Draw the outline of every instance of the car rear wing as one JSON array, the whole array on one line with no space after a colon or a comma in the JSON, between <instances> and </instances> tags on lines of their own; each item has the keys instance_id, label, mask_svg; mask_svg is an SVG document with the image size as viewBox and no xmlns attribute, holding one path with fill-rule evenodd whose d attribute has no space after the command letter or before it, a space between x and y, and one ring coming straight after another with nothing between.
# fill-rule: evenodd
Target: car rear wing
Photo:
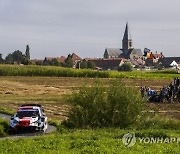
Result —
<instances>
[{"instance_id":1,"label":"car rear wing","mask_svg":"<svg viewBox=\"0 0 180 154\"><path fill-rule=\"evenodd\" d=\"M21 107L28 106L32 106L43 107L39 104L24 104L22 105L21 106Z\"/></svg>"}]
</instances>

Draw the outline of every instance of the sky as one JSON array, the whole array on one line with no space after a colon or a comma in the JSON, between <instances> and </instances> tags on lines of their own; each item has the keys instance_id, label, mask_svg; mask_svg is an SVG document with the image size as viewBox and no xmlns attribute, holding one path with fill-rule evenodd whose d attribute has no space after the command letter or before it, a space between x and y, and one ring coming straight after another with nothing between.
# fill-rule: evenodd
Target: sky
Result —
<instances>
[{"instance_id":1,"label":"sky","mask_svg":"<svg viewBox=\"0 0 180 154\"><path fill-rule=\"evenodd\" d=\"M18 50L25 52L27 43L30 47L31 59L44 59L44 57L55 57L66 56L70 53L75 53L83 58L90 57L92 58L97 57L102 58L104 53L105 48L121 48L122 44L122 40L126 22L128 21L131 35L133 40L133 44L134 48L139 48L143 50L145 47L150 49L153 51L163 52L164 56L180 56L180 1L178 0L0 0L0 53L2 53L4 58L9 53Z\"/></svg>"}]
</instances>

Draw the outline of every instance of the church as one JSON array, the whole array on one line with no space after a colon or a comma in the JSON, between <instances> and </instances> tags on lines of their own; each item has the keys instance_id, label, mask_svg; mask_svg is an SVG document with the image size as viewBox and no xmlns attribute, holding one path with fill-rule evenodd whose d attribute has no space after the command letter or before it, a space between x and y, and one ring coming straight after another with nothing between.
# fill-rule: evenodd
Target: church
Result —
<instances>
[{"instance_id":1,"label":"church","mask_svg":"<svg viewBox=\"0 0 180 154\"><path fill-rule=\"evenodd\" d=\"M136 49L133 47L133 43L130 33L128 25L128 23L126 23L126 25L124 35L122 41L122 49L118 48L106 48L104 54L104 58L107 59L118 58L122 58L130 60L131 63L136 66L141 64L142 63L141 59L142 55L142 53L141 49Z\"/></svg>"}]
</instances>

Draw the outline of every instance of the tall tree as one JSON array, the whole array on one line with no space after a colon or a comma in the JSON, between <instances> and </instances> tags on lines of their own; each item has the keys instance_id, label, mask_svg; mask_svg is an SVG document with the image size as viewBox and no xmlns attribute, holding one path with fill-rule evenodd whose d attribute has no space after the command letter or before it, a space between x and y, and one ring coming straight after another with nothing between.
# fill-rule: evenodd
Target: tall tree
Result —
<instances>
[{"instance_id":1,"label":"tall tree","mask_svg":"<svg viewBox=\"0 0 180 154\"><path fill-rule=\"evenodd\" d=\"M17 50L13 52L12 55L14 62L17 62L19 65L21 63L23 59L23 55L21 51Z\"/></svg>"},{"instance_id":2,"label":"tall tree","mask_svg":"<svg viewBox=\"0 0 180 154\"><path fill-rule=\"evenodd\" d=\"M13 64L13 57L11 53L9 54L5 57L5 63L8 64Z\"/></svg>"},{"instance_id":3,"label":"tall tree","mask_svg":"<svg viewBox=\"0 0 180 154\"><path fill-rule=\"evenodd\" d=\"M2 58L2 54L0 54L0 64L3 64L4 63L4 59Z\"/></svg>"},{"instance_id":4,"label":"tall tree","mask_svg":"<svg viewBox=\"0 0 180 154\"><path fill-rule=\"evenodd\" d=\"M28 44L26 47L25 55L28 60L30 60L30 49Z\"/></svg>"},{"instance_id":5,"label":"tall tree","mask_svg":"<svg viewBox=\"0 0 180 154\"><path fill-rule=\"evenodd\" d=\"M64 66L67 67L72 68L74 64L72 59L72 55L70 53L66 59L65 58L65 62Z\"/></svg>"},{"instance_id":6,"label":"tall tree","mask_svg":"<svg viewBox=\"0 0 180 154\"><path fill-rule=\"evenodd\" d=\"M21 64L28 65L30 63L30 59L29 61L25 55L22 55L22 57Z\"/></svg>"}]
</instances>

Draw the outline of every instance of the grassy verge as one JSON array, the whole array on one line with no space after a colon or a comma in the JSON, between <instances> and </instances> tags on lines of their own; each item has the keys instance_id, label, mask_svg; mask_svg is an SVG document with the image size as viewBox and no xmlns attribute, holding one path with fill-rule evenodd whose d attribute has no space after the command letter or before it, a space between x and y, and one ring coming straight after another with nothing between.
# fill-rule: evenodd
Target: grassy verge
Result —
<instances>
[{"instance_id":1,"label":"grassy verge","mask_svg":"<svg viewBox=\"0 0 180 154\"><path fill-rule=\"evenodd\" d=\"M12 115L17 111L13 109L0 107L0 113L3 113L8 115Z\"/></svg>"},{"instance_id":2,"label":"grassy verge","mask_svg":"<svg viewBox=\"0 0 180 154\"><path fill-rule=\"evenodd\" d=\"M8 135L9 125L7 121L3 119L0 118L0 137L3 137Z\"/></svg>"},{"instance_id":3,"label":"grassy verge","mask_svg":"<svg viewBox=\"0 0 180 154\"><path fill-rule=\"evenodd\" d=\"M177 75L174 70L156 71L142 71L144 72L138 71L127 72L107 71L100 71L84 69L78 70L79 69L64 68L52 66L28 66L10 65L0 65L0 76L48 76L53 77L51 76L58 77L79 77L106 78L140 78L161 79L161 78L168 79L172 78Z\"/></svg>"},{"instance_id":4,"label":"grassy verge","mask_svg":"<svg viewBox=\"0 0 180 154\"><path fill-rule=\"evenodd\" d=\"M125 130L110 128L106 129L86 130L77 130L66 132L60 134L56 133L44 136L24 139L16 139L0 140L0 145L1 153L44 153L65 153L63 154L70 153L110 153L108 154L115 153L131 153L135 154L144 153L160 153L158 154L167 153L180 153L180 148L179 143L173 142L175 143L140 143L139 137L143 138L148 137L161 137L166 138L175 137L179 137L180 131L155 130L147 130L141 131ZM129 148L125 147L122 142L122 138L124 134L128 133L130 132L135 133L137 141L135 145Z\"/></svg>"}]
</instances>

